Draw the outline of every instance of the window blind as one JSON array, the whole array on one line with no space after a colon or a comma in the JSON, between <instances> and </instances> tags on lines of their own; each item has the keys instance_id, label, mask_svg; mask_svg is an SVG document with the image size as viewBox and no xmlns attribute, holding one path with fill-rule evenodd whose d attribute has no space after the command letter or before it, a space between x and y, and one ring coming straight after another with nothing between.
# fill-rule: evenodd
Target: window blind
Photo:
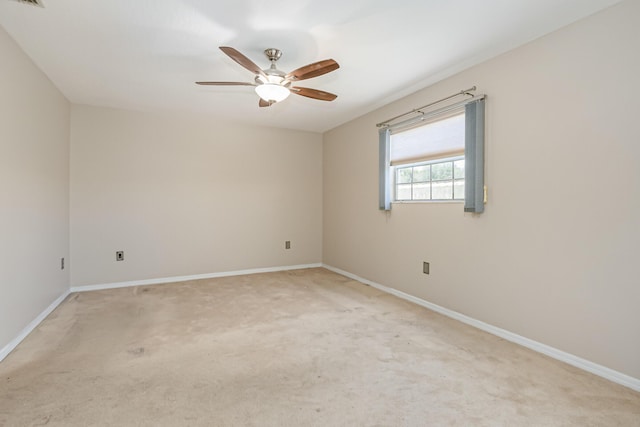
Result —
<instances>
[{"instance_id":1,"label":"window blind","mask_svg":"<svg viewBox=\"0 0 640 427\"><path fill-rule=\"evenodd\" d=\"M418 127L391 133L390 150L390 165L398 165L438 159L448 157L463 155L465 150L465 119L464 108L460 109L454 113L423 124Z\"/></svg>"}]
</instances>

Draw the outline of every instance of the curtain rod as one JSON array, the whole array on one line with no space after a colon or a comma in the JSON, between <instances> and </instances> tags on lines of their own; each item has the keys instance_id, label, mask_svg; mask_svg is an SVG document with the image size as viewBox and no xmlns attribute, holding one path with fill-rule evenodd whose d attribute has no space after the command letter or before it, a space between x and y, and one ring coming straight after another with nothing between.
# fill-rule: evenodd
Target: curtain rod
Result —
<instances>
[{"instance_id":1,"label":"curtain rod","mask_svg":"<svg viewBox=\"0 0 640 427\"><path fill-rule=\"evenodd\" d=\"M409 114L420 113L424 114L421 110L426 108L437 104L455 97L462 95L467 95L473 97L474 95L468 92L477 90L475 85L471 88L467 89L446 97L430 103L421 107L416 108L410 111L386 120L375 125L378 127L388 126L390 122L394 121Z\"/></svg>"},{"instance_id":2,"label":"curtain rod","mask_svg":"<svg viewBox=\"0 0 640 427\"><path fill-rule=\"evenodd\" d=\"M439 116L448 112L459 109L467 103L486 98L484 93L479 95L475 95L470 98L467 98L427 112L420 111L421 115L414 116L401 121L386 125L384 129L389 129L392 131L404 129L418 123L426 120L432 117Z\"/></svg>"}]
</instances>

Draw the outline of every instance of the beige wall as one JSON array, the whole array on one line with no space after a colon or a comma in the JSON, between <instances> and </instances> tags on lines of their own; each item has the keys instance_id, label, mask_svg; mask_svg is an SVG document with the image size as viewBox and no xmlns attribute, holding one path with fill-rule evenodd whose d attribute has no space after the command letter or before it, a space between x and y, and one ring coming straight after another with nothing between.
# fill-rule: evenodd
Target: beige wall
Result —
<instances>
[{"instance_id":1,"label":"beige wall","mask_svg":"<svg viewBox=\"0 0 640 427\"><path fill-rule=\"evenodd\" d=\"M68 215L69 197L68 182L69 160L69 103L40 70L29 59L4 30L0 28L0 277L0 351L46 308L68 289L69 281L68 269L60 270L60 259L69 255L69 220Z\"/></svg>"},{"instance_id":2,"label":"beige wall","mask_svg":"<svg viewBox=\"0 0 640 427\"><path fill-rule=\"evenodd\" d=\"M206 116L150 114L120 110L74 105L72 109L71 165L71 216L72 286L109 283L321 262L322 190L322 139L321 134L220 123ZM125 262L115 262L116 250L125 251ZM284 240L291 240L292 249L284 250Z\"/></svg>"},{"instance_id":3,"label":"beige wall","mask_svg":"<svg viewBox=\"0 0 640 427\"><path fill-rule=\"evenodd\" d=\"M324 137L324 220L323 261L327 264L440 305L640 379L640 283L637 272L640 238L640 140L637 128L640 115L637 86L640 74L639 33L640 2L628 1L459 74L440 83L326 133ZM377 122L473 85L488 95L487 114L486 182L489 188L489 201L482 215L464 214L461 203L395 204L389 216L377 209ZM431 275L422 274L422 261L431 261Z\"/></svg>"}]
</instances>

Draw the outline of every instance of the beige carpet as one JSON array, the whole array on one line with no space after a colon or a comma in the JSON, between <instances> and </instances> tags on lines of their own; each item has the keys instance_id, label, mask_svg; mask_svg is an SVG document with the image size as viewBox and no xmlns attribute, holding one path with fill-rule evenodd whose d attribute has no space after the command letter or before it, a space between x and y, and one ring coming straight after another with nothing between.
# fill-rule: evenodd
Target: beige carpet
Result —
<instances>
[{"instance_id":1,"label":"beige carpet","mask_svg":"<svg viewBox=\"0 0 640 427\"><path fill-rule=\"evenodd\" d=\"M564 426L640 426L640 394L633 391L482 332L323 269L311 269L73 294L53 313L0 365L0 426L82 426L99 425L136 426Z\"/></svg>"}]
</instances>

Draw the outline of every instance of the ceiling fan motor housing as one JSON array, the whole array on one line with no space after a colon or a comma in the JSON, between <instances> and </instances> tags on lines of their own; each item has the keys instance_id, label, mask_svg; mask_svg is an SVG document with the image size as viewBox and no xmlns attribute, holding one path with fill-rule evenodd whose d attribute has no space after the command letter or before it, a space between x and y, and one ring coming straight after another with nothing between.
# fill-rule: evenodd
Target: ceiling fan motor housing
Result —
<instances>
[{"instance_id":1,"label":"ceiling fan motor housing","mask_svg":"<svg viewBox=\"0 0 640 427\"><path fill-rule=\"evenodd\" d=\"M264 50L264 52L267 57L272 63L277 61L282 55L282 53L279 49L273 48L269 48Z\"/></svg>"}]
</instances>

